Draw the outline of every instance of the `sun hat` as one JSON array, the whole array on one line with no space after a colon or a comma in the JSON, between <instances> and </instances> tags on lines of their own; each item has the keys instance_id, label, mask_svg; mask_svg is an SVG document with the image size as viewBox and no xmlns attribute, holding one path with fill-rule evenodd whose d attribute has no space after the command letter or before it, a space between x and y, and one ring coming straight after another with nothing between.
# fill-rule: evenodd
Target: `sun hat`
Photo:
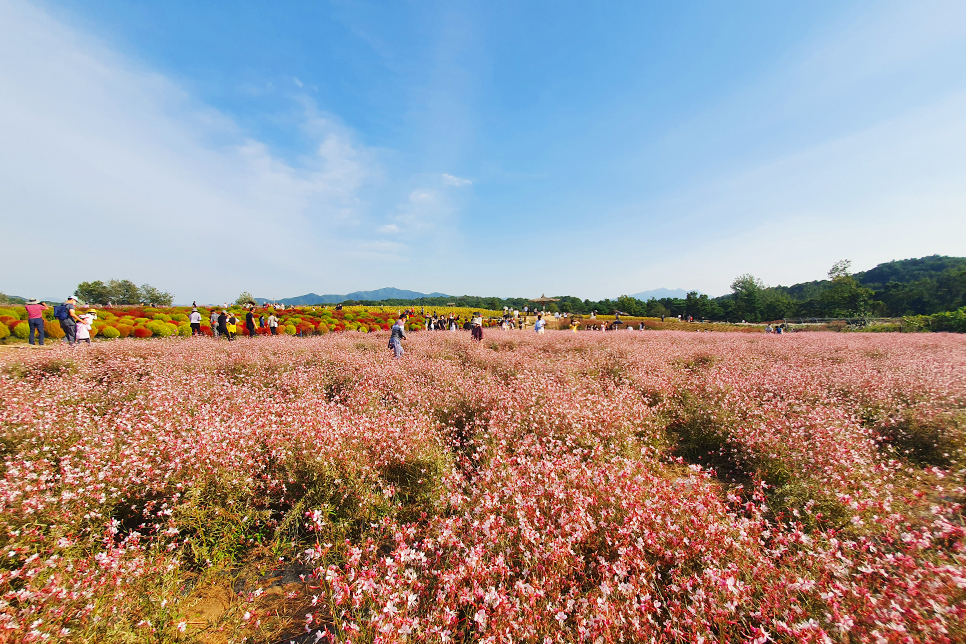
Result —
<instances>
[{"instance_id":1,"label":"sun hat","mask_svg":"<svg viewBox=\"0 0 966 644\"><path fill-rule=\"evenodd\" d=\"M39 304L39 301L36 299L30 299L25 303L30 305Z\"/></svg>"}]
</instances>

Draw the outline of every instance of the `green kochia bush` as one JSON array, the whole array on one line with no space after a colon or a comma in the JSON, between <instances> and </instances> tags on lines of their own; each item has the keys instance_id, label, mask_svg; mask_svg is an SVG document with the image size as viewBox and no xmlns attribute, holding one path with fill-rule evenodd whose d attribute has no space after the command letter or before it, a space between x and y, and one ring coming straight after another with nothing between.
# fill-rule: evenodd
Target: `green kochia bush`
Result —
<instances>
[{"instance_id":1,"label":"green kochia bush","mask_svg":"<svg viewBox=\"0 0 966 644\"><path fill-rule=\"evenodd\" d=\"M107 338L112 339L120 337L120 331L116 328L112 326L105 326L101 329L100 333L103 337Z\"/></svg>"},{"instance_id":2,"label":"green kochia bush","mask_svg":"<svg viewBox=\"0 0 966 644\"><path fill-rule=\"evenodd\" d=\"M20 339L27 339L29 334L29 324L26 322L21 322L14 328L13 332L15 336Z\"/></svg>"},{"instance_id":3,"label":"green kochia bush","mask_svg":"<svg viewBox=\"0 0 966 644\"><path fill-rule=\"evenodd\" d=\"M143 325L154 334L153 335L160 337L168 337L172 335L178 330L176 326L172 331L172 326L163 321L155 320Z\"/></svg>"}]
</instances>

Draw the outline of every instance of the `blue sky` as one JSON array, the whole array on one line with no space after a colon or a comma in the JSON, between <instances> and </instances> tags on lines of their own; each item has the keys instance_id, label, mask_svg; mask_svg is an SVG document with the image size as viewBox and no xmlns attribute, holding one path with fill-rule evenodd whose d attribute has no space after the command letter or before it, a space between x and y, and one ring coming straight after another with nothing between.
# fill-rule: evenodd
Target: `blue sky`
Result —
<instances>
[{"instance_id":1,"label":"blue sky","mask_svg":"<svg viewBox=\"0 0 966 644\"><path fill-rule=\"evenodd\" d=\"M773 285L821 278L835 260L849 258L858 271L883 261L933 254L966 254L966 4L862 2L629 3L491 2L350 3L34 2L0 0L0 181L0 214L9 269L0 277L0 291L26 296L61 297L85 279L128 278L172 291L178 301L223 301L245 289L265 298L390 287L461 294L534 296L544 292L598 298L666 286L722 294L737 274L750 272Z\"/></svg>"}]
</instances>

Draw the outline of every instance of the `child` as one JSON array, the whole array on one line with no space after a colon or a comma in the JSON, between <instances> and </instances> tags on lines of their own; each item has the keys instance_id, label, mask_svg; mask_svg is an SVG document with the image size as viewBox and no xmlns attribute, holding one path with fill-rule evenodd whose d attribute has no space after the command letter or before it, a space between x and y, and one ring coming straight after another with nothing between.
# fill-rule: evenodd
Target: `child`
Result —
<instances>
[{"instance_id":1,"label":"child","mask_svg":"<svg viewBox=\"0 0 966 644\"><path fill-rule=\"evenodd\" d=\"M91 342L90 331L93 325L93 321L97 319L96 312L91 310L80 316L78 321L76 324L76 342L84 341L89 345Z\"/></svg>"}]
</instances>

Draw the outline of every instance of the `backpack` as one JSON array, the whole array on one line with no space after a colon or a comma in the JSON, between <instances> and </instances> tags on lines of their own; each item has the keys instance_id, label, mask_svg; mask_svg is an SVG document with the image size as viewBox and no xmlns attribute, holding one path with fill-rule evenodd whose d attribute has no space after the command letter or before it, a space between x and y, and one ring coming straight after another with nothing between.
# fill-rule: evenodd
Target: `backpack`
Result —
<instances>
[{"instance_id":1,"label":"backpack","mask_svg":"<svg viewBox=\"0 0 966 644\"><path fill-rule=\"evenodd\" d=\"M69 310L67 304L60 304L55 306L53 312L56 319L60 321L65 321L70 317Z\"/></svg>"}]
</instances>

